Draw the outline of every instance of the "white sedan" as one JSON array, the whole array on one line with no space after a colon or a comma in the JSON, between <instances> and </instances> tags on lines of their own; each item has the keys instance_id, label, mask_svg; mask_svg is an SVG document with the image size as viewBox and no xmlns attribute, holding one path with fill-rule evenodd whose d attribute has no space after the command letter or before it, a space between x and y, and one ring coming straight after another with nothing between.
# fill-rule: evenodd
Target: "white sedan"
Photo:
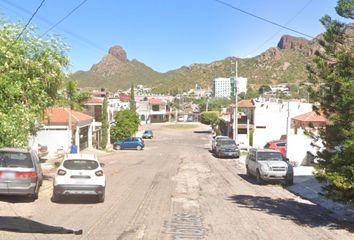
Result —
<instances>
[{"instance_id":1,"label":"white sedan","mask_svg":"<svg viewBox=\"0 0 354 240\"><path fill-rule=\"evenodd\" d=\"M102 166L99 162L95 155L87 154L67 154L64 158L58 169L53 181L53 196L52 200L55 202L59 201L62 196L75 195L93 195L97 196L99 202L104 202L105 196L105 191L106 181L105 176L103 172Z\"/></svg>"}]
</instances>

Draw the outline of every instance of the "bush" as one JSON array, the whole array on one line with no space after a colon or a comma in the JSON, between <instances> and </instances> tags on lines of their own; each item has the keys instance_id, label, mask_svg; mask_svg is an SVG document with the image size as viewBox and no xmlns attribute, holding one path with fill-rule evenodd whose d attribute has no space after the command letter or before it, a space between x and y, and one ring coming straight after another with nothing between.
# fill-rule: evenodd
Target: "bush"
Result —
<instances>
[{"instance_id":1,"label":"bush","mask_svg":"<svg viewBox=\"0 0 354 240\"><path fill-rule=\"evenodd\" d=\"M139 123L139 117L137 113L129 110L123 110L125 111L120 111L116 114L115 118L115 122L114 124L111 128L111 138L114 140L121 140L132 136L138 131Z\"/></svg>"}]
</instances>

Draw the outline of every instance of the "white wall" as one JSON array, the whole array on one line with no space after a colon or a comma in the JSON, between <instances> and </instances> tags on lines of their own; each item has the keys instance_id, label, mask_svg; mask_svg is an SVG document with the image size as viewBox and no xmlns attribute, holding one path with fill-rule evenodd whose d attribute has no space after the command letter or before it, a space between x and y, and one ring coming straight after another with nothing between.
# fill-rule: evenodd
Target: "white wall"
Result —
<instances>
[{"instance_id":1,"label":"white wall","mask_svg":"<svg viewBox=\"0 0 354 240\"><path fill-rule=\"evenodd\" d=\"M302 164L306 157L307 151L311 151L313 147L311 145L312 138L309 137L304 134L302 129L298 129L296 134L295 135L295 130L293 127L289 132L287 143L287 159L288 157L290 161L296 162L297 167L298 166Z\"/></svg>"},{"instance_id":2,"label":"white wall","mask_svg":"<svg viewBox=\"0 0 354 240\"><path fill-rule=\"evenodd\" d=\"M49 153L53 153L57 152L57 150L62 148L66 151L70 150L69 149L70 139L71 134L70 134L68 129L66 128L62 128L62 130L53 130L53 128L51 129L43 129L39 131L38 131L36 136L32 136L29 141L29 146L33 149L37 150L38 144L46 145L48 147L48 151Z\"/></svg>"},{"instance_id":3,"label":"white wall","mask_svg":"<svg viewBox=\"0 0 354 240\"><path fill-rule=\"evenodd\" d=\"M265 101L257 102L256 100L255 105L256 105L254 117L254 127L253 138L253 146L256 147L262 148L268 141L280 139L281 136L286 134L288 113L288 102L282 103ZM290 112L289 110L290 119L295 116L303 114L312 111L312 104L306 103L294 102L289 103Z\"/></svg>"}]
</instances>

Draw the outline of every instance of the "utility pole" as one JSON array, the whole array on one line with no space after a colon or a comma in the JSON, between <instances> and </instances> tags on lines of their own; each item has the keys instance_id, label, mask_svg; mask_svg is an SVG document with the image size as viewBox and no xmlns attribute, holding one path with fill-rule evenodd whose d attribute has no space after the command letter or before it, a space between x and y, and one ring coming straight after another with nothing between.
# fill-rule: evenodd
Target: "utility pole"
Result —
<instances>
[{"instance_id":1,"label":"utility pole","mask_svg":"<svg viewBox=\"0 0 354 240\"><path fill-rule=\"evenodd\" d=\"M235 101L234 118L234 139L237 144L238 140L238 90L237 86L238 70L238 61L236 61L235 64L235 71L234 88Z\"/></svg>"},{"instance_id":2,"label":"utility pole","mask_svg":"<svg viewBox=\"0 0 354 240\"><path fill-rule=\"evenodd\" d=\"M206 106L206 112L208 112L209 96L209 84L208 86L208 90L206 95L207 99Z\"/></svg>"}]
</instances>

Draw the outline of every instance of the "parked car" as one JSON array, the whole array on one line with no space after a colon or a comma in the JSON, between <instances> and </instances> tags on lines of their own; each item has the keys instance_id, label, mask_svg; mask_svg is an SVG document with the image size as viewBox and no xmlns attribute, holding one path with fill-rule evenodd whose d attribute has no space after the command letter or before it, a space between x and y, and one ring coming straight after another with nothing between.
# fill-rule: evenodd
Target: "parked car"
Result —
<instances>
[{"instance_id":1,"label":"parked car","mask_svg":"<svg viewBox=\"0 0 354 240\"><path fill-rule=\"evenodd\" d=\"M146 138L152 139L153 138L153 134L152 130L145 130L142 136L142 138L148 139Z\"/></svg>"},{"instance_id":2,"label":"parked car","mask_svg":"<svg viewBox=\"0 0 354 240\"><path fill-rule=\"evenodd\" d=\"M188 116L187 118L187 122L193 122L193 116Z\"/></svg>"},{"instance_id":3,"label":"parked car","mask_svg":"<svg viewBox=\"0 0 354 240\"><path fill-rule=\"evenodd\" d=\"M222 138L216 141L215 150L215 155L218 157L228 157L239 158L240 156L240 151L236 143L233 139L228 139Z\"/></svg>"},{"instance_id":4,"label":"parked car","mask_svg":"<svg viewBox=\"0 0 354 240\"><path fill-rule=\"evenodd\" d=\"M246 171L248 176L255 176L258 184L262 184L266 181L273 180L284 180L287 185L293 185L293 175L294 175L292 166L287 159L282 156L281 152L277 150L265 149L250 149L249 153L246 159Z\"/></svg>"},{"instance_id":5,"label":"parked car","mask_svg":"<svg viewBox=\"0 0 354 240\"><path fill-rule=\"evenodd\" d=\"M178 118L178 122L184 122L185 120L183 116L179 116Z\"/></svg>"},{"instance_id":6,"label":"parked car","mask_svg":"<svg viewBox=\"0 0 354 240\"><path fill-rule=\"evenodd\" d=\"M215 152L215 147L218 140L223 139L231 139L227 136L214 136L212 140L212 144L211 146L212 152Z\"/></svg>"},{"instance_id":7,"label":"parked car","mask_svg":"<svg viewBox=\"0 0 354 240\"><path fill-rule=\"evenodd\" d=\"M283 157L286 157L286 152L287 144L286 140L273 140L275 141L271 141L267 143L264 147L265 149L269 149L278 150L282 153Z\"/></svg>"},{"instance_id":8,"label":"parked car","mask_svg":"<svg viewBox=\"0 0 354 240\"><path fill-rule=\"evenodd\" d=\"M99 202L104 202L105 197L105 193L106 179L102 167L95 155L89 154L67 154L64 158L57 171L53 181L53 191L52 200L55 202L59 201L63 196L76 195L90 195L97 196Z\"/></svg>"},{"instance_id":9,"label":"parked car","mask_svg":"<svg viewBox=\"0 0 354 240\"><path fill-rule=\"evenodd\" d=\"M113 145L113 148L117 150L126 149L135 149L140 150L144 149L144 142L142 138L135 137L131 137L120 141L116 141Z\"/></svg>"},{"instance_id":10,"label":"parked car","mask_svg":"<svg viewBox=\"0 0 354 240\"><path fill-rule=\"evenodd\" d=\"M22 149L16 148L0 148L0 195L26 195L34 200L38 198L39 191L43 181L43 175L38 154L33 150Z\"/></svg>"}]
</instances>

